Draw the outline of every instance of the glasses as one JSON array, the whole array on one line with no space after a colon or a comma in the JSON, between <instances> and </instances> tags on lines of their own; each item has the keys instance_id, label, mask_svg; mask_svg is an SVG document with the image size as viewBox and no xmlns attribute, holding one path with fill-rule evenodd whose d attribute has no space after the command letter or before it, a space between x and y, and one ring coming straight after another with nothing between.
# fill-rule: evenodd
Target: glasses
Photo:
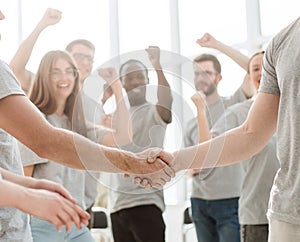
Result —
<instances>
[{"instance_id":1,"label":"glasses","mask_svg":"<svg viewBox=\"0 0 300 242\"><path fill-rule=\"evenodd\" d=\"M57 80L61 79L64 74L67 78L76 78L78 74L77 70L72 68L70 69L68 69L64 72L63 72L59 70L54 70L50 72L50 75L51 79L56 80Z\"/></svg>"},{"instance_id":2,"label":"glasses","mask_svg":"<svg viewBox=\"0 0 300 242\"><path fill-rule=\"evenodd\" d=\"M73 56L76 61L80 61L81 62L85 60L86 59L89 63L93 63L94 59L93 61L93 56L83 54L79 53L74 53Z\"/></svg>"},{"instance_id":3,"label":"glasses","mask_svg":"<svg viewBox=\"0 0 300 242\"><path fill-rule=\"evenodd\" d=\"M217 72L207 71L199 71L195 72L195 75L198 76L214 76L212 75L216 76L220 73Z\"/></svg>"}]
</instances>

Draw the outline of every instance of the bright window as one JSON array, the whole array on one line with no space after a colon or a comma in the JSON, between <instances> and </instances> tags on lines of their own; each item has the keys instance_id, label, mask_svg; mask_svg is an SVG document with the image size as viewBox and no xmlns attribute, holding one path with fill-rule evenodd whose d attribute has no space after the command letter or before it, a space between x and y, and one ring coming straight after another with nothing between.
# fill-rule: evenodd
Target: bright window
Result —
<instances>
[{"instance_id":1,"label":"bright window","mask_svg":"<svg viewBox=\"0 0 300 242\"><path fill-rule=\"evenodd\" d=\"M31 0L30 4L27 4L27 1L23 1L22 8L22 15L23 20L22 24L23 32L23 38L26 38L32 31L42 17L48 7L55 8L62 11L62 20L56 25L50 26L42 32L34 48L28 67L32 71L36 70L43 55L48 51L58 49L65 49L66 45L74 39L83 38L90 40L96 47L95 60L94 68L108 59L110 54L108 15L108 1L106 0L99 1L93 0L85 0L84 3L80 1L66 0L65 1L53 0L42 1L36 0ZM32 6L37 14L33 14Z\"/></svg>"},{"instance_id":2,"label":"bright window","mask_svg":"<svg viewBox=\"0 0 300 242\"><path fill-rule=\"evenodd\" d=\"M165 50L170 50L171 41L170 38L170 30L169 1L155 0L148 1L134 0L128 0L126 1L119 1L119 18L120 40L120 52L122 53L132 51L145 49L150 45L156 45Z\"/></svg>"},{"instance_id":3,"label":"bright window","mask_svg":"<svg viewBox=\"0 0 300 242\"><path fill-rule=\"evenodd\" d=\"M299 1L291 0L284 0L286 1L278 0L260 0L260 8L261 28L263 36L272 36L278 33L282 29L295 20L299 17Z\"/></svg>"},{"instance_id":4,"label":"bright window","mask_svg":"<svg viewBox=\"0 0 300 242\"><path fill-rule=\"evenodd\" d=\"M0 3L2 13L5 15L5 19L1 21L1 28L0 32L1 36L0 49L1 59L7 62L9 62L13 55L19 44L18 41L19 35L17 25L18 27L18 21L17 12L16 12L18 8L18 1L16 0L5 1L1 0Z\"/></svg>"}]
</instances>

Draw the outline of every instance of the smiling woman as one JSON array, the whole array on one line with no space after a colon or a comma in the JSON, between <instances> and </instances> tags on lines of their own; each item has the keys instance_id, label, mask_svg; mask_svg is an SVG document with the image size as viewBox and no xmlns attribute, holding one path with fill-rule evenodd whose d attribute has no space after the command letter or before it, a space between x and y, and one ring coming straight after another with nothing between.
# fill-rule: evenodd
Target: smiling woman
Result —
<instances>
[{"instance_id":1,"label":"smiling woman","mask_svg":"<svg viewBox=\"0 0 300 242\"><path fill-rule=\"evenodd\" d=\"M29 95L30 99L44 115L47 121L54 126L63 129L71 130L80 134L96 142L109 146L114 146L119 145L123 142L130 142L131 137L123 137L123 133L118 131L118 126L115 131L103 129L99 126L93 125L85 120L79 86L79 77L74 59L68 52L62 51L49 51L42 59L33 83L32 89ZM75 198L83 209L86 207L85 200L85 173L81 171L56 164L54 162L39 157L33 152L20 143L20 148L23 162L25 175L34 177L40 179L45 179L57 182L66 188ZM50 238L55 241L63 241L63 236L68 236L69 241L81 241L92 242L93 240L89 231L85 225L79 230L73 227L68 234L64 229L62 233L57 232L54 226L44 220L32 217L30 223L34 241L46 241ZM122 84L114 79L114 84L111 85L118 100L118 110L120 107L124 115L115 115L122 119L122 121L127 120L128 113L124 103L120 99ZM131 136L130 127L127 134ZM120 122L119 118L115 119Z\"/></svg>"}]
</instances>

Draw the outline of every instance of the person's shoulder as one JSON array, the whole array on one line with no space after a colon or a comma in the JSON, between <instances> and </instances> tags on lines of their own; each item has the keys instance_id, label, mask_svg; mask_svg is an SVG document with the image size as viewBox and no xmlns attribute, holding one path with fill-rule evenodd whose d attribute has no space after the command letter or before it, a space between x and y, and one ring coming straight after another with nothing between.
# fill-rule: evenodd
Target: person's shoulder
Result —
<instances>
[{"instance_id":1,"label":"person's shoulder","mask_svg":"<svg viewBox=\"0 0 300 242\"><path fill-rule=\"evenodd\" d=\"M11 70L8 64L2 60L0 60L0 98L13 94L18 94L25 95L22 89L21 88L20 84Z\"/></svg>"},{"instance_id":2,"label":"person's shoulder","mask_svg":"<svg viewBox=\"0 0 300 242\"><path fill-rule=\"evenodd\" d=\"M284 43L286 39L289 39L292 33L298 29L299 29L300 25L300 17L298 18L284 28L279 32L272 38L271 43L273 43L273 45L276 45L276 49L278 49L280 45Z\"/></svg>"}]
</instances>

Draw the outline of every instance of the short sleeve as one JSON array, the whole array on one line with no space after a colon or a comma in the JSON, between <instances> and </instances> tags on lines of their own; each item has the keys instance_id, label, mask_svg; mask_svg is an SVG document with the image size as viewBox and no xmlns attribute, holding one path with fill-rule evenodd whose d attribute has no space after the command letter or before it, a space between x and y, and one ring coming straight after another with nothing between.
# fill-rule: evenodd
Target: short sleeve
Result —
<instances>
[{"instance_id":1,"label":"short sleeve","mask_svg":"<svg viewBox=\"0 0 300 242\"><path fill-rule=\"evenodd\" d=\"M263 61L263 73L262 80L260 85L259 92L262 92L272 94L280 94L280 90L278 85L277 76L275 68L276 64L274 60L275 60L276 51L275 40L273 39L269 45L264 56Z\"/></svg>"},{"instance_id":2,"label":"short sleeve","mask_svg":"<svg viewBox=\"0 0 300 242\"><path fill-rule=\"evenodd\" d=\"M18 144L20 152L22 163L24 167L34 165L50 162L46 159L40 158L39 156L26 146L19 142L18 143Z\"/></svg>"},{"instance_id":3,"label":"short sleeve","mask_svg":"<svg viewBox=\"0 0 300 242\"><path fill-rule=\"evenodd\" d=\"M4 98L10 95L16 94L25 95L20 86L17 80L10 69L8 65L4 62L0 60L0 99Z\"/></svg>"}]
</instances>

